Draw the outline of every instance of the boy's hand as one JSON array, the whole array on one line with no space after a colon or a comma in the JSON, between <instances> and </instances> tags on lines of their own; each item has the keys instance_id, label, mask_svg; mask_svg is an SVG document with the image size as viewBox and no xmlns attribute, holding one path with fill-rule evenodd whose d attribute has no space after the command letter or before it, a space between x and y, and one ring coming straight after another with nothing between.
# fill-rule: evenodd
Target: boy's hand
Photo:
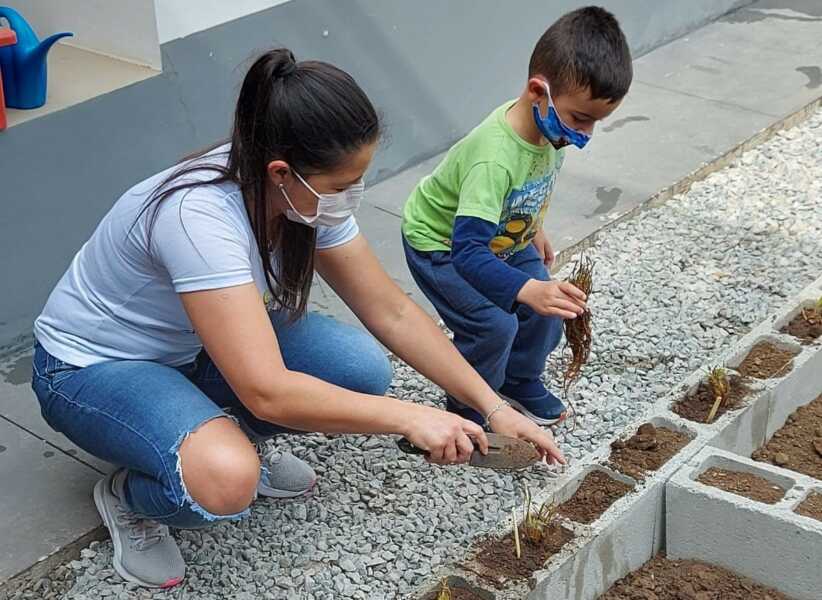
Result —
<instances>
[{"instance_id":1,"label":"boy's hand","mask_svg":"<svg viewBox=\"0 0 822 600\"><path fill-rule=\"evenodd\" d=\"M573 319L582 314L585 309L586 295L571 283L554 281L542 281L535 279L529 279L517 294L516 300L530 307L539 314L546 316L558 316L564 319Z\"/></svg>"},{"instance_id":2,"label":"boy's hand","mask_svg":"<svg viewBox=\"0 0 822 600\"><path fill-rule=\"evenodd\" d=\"M535 445L545 461L549 464L566 464L566 459L557 445L550 430L544 429L509 406L493 414L490 421L491 428L496 433L529 441Z\"/></svg>"},{"instance_id":3,"label":"boy's hand","mask_svg":"<svg viewBox=\"0 0 822 600\"><path fill-rule=\"evenodd\" d=\"M555 254L551 244L548 238L542 230L540 230L533 239L532 242L545 265L550 268L553 264L555 260Z\"/></svg>"}]
</instances>

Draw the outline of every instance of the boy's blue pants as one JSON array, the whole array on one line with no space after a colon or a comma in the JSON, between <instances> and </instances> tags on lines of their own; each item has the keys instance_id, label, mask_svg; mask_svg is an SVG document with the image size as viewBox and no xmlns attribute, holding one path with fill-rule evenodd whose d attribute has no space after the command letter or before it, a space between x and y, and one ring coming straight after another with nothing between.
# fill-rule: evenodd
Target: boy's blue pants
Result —
<instances>
[{"instance_id":1,"label":"boy's blue pants","mask_svg":"<svg viewBox=\"0 0 822 600\"><path fill-rule=\"evenodd\" d=\"M562 318L541 316L525 305L519 305L513 315L503 310L482 295L460 276L453 265L449 251L421 252L414 249L402 238L408 265L414 280L433 305L449 329L453 331L455 345L466 359L496 392L505 383L516 384L538 380L543 372L547 355L556 348L562 338ZM551 278L533 244L506 260L511 267L521 270L535 279L546 281Z\"/></svg>"}]
</instances>

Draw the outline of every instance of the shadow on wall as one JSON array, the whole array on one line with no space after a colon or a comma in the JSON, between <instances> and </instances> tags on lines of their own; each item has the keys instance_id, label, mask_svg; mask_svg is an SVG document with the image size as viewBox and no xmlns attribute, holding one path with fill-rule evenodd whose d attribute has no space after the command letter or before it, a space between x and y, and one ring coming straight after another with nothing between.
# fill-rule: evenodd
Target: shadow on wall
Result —
<instances>
[{"instance_id":1,"label":"shadow on wall","mask_svg":"<svg viewBox=\"0 0 822 600\"><path fill-rule=\"evenodd\" d=\"M763 0L755 3L755 5L737 10L722 17L720 21L731 23L748 24L770 19L805 22L822 21L822 3L817 0Z\"/></svg>"}]
</instances>

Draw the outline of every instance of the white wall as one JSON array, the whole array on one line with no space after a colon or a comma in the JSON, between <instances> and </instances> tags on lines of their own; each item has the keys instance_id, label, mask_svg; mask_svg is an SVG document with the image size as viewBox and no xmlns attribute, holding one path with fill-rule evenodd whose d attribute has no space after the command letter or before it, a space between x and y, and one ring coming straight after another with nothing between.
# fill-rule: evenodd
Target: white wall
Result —
<instances>
[{"instance_id":1,"label":"white wall","mask_svg":"<svg viewBox=\"0 0 822 600\"><path fill-rule=\"evenodd\" d=\"M161 57L157 34L154 0L0 0L0 4L13 8L22 14L31 25L41 39L56 32L69 31L74 33L74 37L63 39L64 43L156 68L161 69Z\"/></svg>"},{"instance_id":2,"label":"white wall","mask_svg":"<svg viewBox=\"0 0 822 600\"><path fill-rule=\"evenodd\" d=\"M155 0L158 29L158 35L160 44L196 33L238 18L284 3L290 0Z\"/></svg>"}]
</instances>

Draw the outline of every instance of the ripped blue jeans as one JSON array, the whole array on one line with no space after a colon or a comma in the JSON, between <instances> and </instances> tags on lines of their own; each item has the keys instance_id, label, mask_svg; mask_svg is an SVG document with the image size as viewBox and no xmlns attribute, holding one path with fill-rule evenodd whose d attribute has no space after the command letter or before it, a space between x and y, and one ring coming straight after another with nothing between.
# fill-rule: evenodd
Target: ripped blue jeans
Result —
<instances>
[{"instance_id":1,"label":"ripped blue jeans","mask_svg":"<svg viewBox=\"0 0 822 600\"><path fill-rule=\"evenodd\" d=\"M139 516L179 528L200 528L219 520L240 518L247 514L247 510L235 515L213 515L200 506L186 493L180 472L178 450L183 440L203 424L227 413L243 419L258 439L294 431L256 419L240 402L204 350L193 363L175 368L149 361L127 360L110 361L82 368L70 365L49 354L41 345L35 344L32 385L47 423L90 454L127 470L125 486L126 504ZM293 324L287 324L273 312L272 319L286 366L358 392L383 395L391 381L391 366L384 353L372 337L358 329L312 313Z\"/></svg>"}]
</instances>

